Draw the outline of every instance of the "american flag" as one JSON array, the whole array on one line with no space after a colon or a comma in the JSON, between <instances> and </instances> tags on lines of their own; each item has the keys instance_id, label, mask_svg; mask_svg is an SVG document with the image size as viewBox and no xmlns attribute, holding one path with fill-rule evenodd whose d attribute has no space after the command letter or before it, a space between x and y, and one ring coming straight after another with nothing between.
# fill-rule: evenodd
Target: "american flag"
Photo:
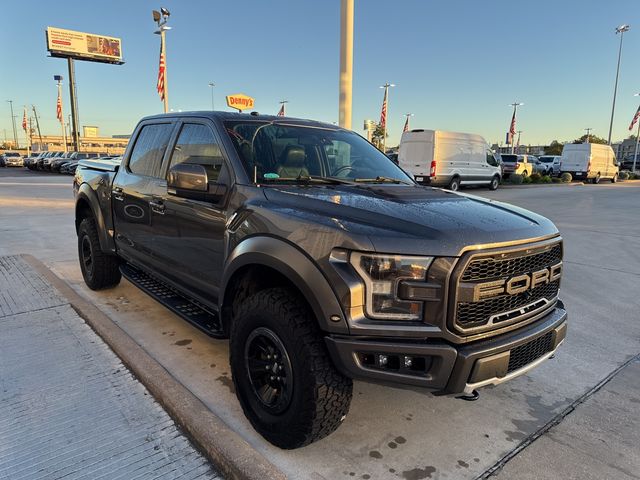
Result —
<instances>
[{"instance_id":1,"label":"american flag","mask_svg":"<svg viewBox=\"0 0 640 480\"><path fill-rule=\"evenodd\" d=\"M62 101L60 92L59 90L57 100L56 117L61 124L63 121L62 105Z\"/></svg>"},{"instance_id":2,"label":"american flag","mask_svg":"<svg viewBox=\"0 0 640 480\"><path fill-rule=\"evenodd\" d=\"M282 104L279 111L278 110L277 116L285 116L285 105L283 102Z\"/></svg>"},{"instance_id":3,"label":"american flag","mask_svg":"<svg viewBox=\"0 0 640 480\"><path fill-rule=\"evenodd\" d=\"M385 92L382 107L379 125L380 127L385 128L386 126L387 106L387 89L385 89Z\"/></svg>"},{"instance_id":4,"label":"american flag","mask_svg":"<svg viewBox=\"0 0 640 480\"><path fill-rule=\"evenodd\" d=\"M25 132L27 131L27 114L26 107L25 105L24 110L22 123L22 127Z\"/></svg>"},{"instance_id":5,"label":"american flag","mask_svg":"<svg viewBox=\"0 0 640 480\"><path fill-rule=\"evenodd\" d=\"M409 116L407 116L403 129L403 133L409 131Z\"/></svg>"},{"instance_id":6,"label":"american flag","mask_svg":"<svg viewBox=\"0 0 640 480\"><path fill-rule=\"evenodd\" d=\"M159 67L157 85L157 91L162 101L164 101L165 97L165 54L163 49L163 45L161 44L160 54L159 61Z\"/></svg>"},{"instance_id":7,"label":"american flag","mask_svg":"<svg viewBox=\"0 0 640 480\"><path fill-rule=\"evenodd\" d=\"M516 115L515 110L512 117L512 118L509 132L511 136L512 139L515 134L516 134Z\"/></svg>"},{"instance_id":8,"label":"american flag","mask_svg":"<svg viewBox=\"0 0 640 480\"><path fill-rule=\"evenodd\" d=\"M640 106L639 106L637 111L633 118L633 119L629 127L629 131L633 130L634 126L639 119L640 119Z\"/></svg>"}]
</instances>

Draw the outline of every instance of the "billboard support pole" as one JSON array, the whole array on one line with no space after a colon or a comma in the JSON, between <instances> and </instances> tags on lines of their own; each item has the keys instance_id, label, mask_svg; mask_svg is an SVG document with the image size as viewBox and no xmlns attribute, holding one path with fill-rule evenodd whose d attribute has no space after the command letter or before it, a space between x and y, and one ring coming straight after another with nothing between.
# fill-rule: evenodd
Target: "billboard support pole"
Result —
<instances>
[{"instance_id":1,"label":"billboard support pole","mask_svg":"<svg viewBox=\"0 0 640 480\"><path fill-rule=\"evenodd\" d=\"M70 98L72 122L72 129L71 134L74 150L78 153L80 145L78 126L79 121L78 120L77 101L75 75L74 62L71 57L67 57L69 77Z\"/></svg>"}]
</instances>

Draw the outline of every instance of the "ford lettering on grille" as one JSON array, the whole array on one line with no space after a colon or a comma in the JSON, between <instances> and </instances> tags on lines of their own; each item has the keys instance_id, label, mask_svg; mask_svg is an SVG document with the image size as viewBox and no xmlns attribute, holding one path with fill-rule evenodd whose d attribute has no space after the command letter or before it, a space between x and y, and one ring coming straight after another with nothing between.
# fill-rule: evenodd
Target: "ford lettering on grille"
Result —
<instances>
[{"instance_id":1,"label":"ford lettering on grille","mask_svg":"<svg viewBox=\"0 0 640 480\"><path fill-rule=\"evenodd\" d=\"M476 284L474 289L473 300L475 302L503 294L513 295L534 289L537 287L554 281L560 279L562 272L562 262L550 267L535 271L530 274L524 274L511 277L512 278Z\"/></svg>"}]
</instances>

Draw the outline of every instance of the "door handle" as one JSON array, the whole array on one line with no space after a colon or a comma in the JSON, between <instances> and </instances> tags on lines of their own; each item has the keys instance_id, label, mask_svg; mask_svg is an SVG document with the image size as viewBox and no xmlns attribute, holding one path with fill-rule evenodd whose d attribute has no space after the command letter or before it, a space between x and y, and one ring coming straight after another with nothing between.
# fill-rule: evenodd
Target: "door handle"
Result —
<instances>
[{"instance_id":1,"label":"door handle","mask_svg":"<svg viewBox=\"0 0 640 480\"><path fill-rule=\"evenodd\" d=\"M150 201L149 204L150 207L153 212L164 216L166 207L162 201Z\"/></svg>"},{"instance_id":2,"label":"door handle","mask_svg":"<svg viewBox=\"0 0 640 480\"><path fill-rule=\"evenodd\" d=\"M120 201L124 201L123 189L120 187L114 187L112 191L112 195L114 199Z\"/></svg>"}]
</instances>

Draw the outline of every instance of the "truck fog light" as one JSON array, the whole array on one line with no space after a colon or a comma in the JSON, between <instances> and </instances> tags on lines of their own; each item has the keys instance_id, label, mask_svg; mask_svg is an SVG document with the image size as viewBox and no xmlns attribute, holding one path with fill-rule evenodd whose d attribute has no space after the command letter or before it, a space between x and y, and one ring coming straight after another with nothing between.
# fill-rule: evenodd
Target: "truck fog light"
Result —
<instances>
[{"instance_id":1,"label":"truck fog light","mask_svg":"<svg viewBox=\"0 0 640 480\"><path fill-rule=\"evenodd\" d=\"M388 358L387 355L379 355L378 357L378 361L380 366L386 366L388 362Z\"/></svg>"},{"instance_id":2,"label":"truck fog light","mask_svg":"<svg viewBox=\"0 0 640 480\"><path fill-rule=\"evenodd\" d=\"M411 368L413 361L412 357L406 356L404 358L404 364L405 368Z\"/></svg>"}]
</instances>

